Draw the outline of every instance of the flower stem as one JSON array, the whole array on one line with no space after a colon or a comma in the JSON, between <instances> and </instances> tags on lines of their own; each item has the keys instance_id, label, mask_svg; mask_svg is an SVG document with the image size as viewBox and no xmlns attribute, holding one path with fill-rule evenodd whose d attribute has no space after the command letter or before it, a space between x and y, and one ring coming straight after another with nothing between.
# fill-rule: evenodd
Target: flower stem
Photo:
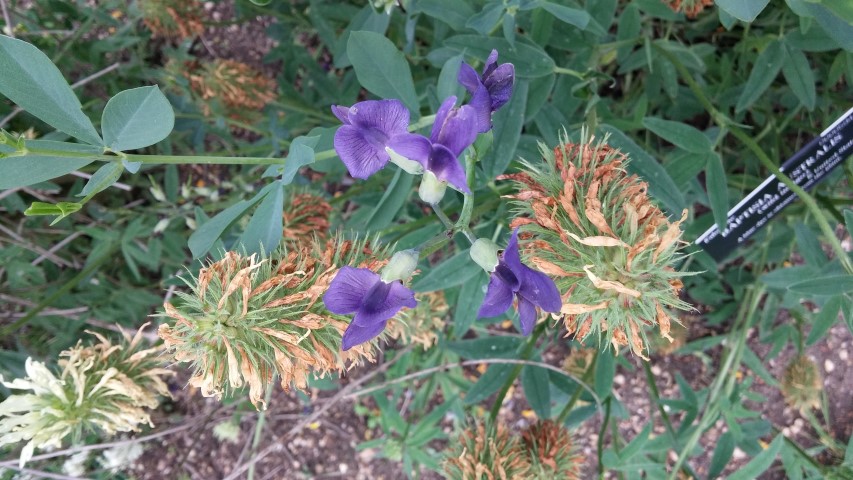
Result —
<instances>
[{"instance_id":1,"label":"flower stem","mask_svg":"<svg viewBox=\"0 0 853 480\"><path fill-rule=\"evenodd\" d=\"M409 126L408 131L416 131L426 126L433 124L437 115L434 114L422 117L417 121Z\"/></svg>"},{"instance_id":2,"label":"flower stem","mask_svg":"<svg viewBox=\"0 0 853 480\"><path fill-rule=\"evenodd\" d=\"M672 63L682 78L715 122L724 130L728 130L750 150L754 153L761 163L795 194L800 198L815 217L819 227L834 251L844 269L849 273L853 275L853 263L839 241L824 214L813 197L779 169L753 138L736 124L714 107L710 100L706 97L701 87L695 80L685 66L671 53L658 45L652 43L655 49Z\"/></svg>"},{"instance_id":3,"label":"flower stem","mask_svg":"<svg viewBox=\"0 0 853 480\"><path fill-rule=\"evenodd\" d=\"M490 419L494 422L497 418L504 400L509 390L521 372L524 366L523 364L517 364L510 374L498 393L492 405L490 412ZM534 350L536 343L539 338L545 331L547 323L540 323L524 346L522 351L519 356L520 360L529 360Z\"/></svg>"},{"instance_id":4,"label":"flower stem","mask_svg":"<svg viewBox=\"0 0 853 480\"><path fill-rule=\"evenodd\" d=\"M453 232L454 230L454 224L444 212L438 204L431 204L431 206L437 216L444 226L448 231Z\"/></svg>"}]
</instances>

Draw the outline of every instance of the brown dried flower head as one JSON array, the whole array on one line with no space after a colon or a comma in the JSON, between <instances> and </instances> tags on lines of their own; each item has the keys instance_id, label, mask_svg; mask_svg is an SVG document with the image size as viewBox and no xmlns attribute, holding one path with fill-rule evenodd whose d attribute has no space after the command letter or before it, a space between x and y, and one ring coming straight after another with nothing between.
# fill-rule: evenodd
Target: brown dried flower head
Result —
<instances>
[{"instance_id":1,"label":"brown dried flower head","mask_svg":"<svg viewBox=\"0 0 853 480\"><path fill-rule=\"evenodd\" d=\"M437 291L417 295L418 306L413 309L402 311L388 323L386 330L390 338L398 339L402 344L416 344L421 345L423 349L427 350L436 344L438 337L438 333L444 329L449 308L445 300L443 291Z\"/></svg>"},{"instance_id":2,"label":"brown dried flower head","mask_svg":"<svg viewBox=\"0 0 853 480\"><path fill-rule=\"evenodd\" d=\"M799 355L786 367L781 384L781 391L788 404L799 410L804 411L820 407L823 388L823 382L817 366L813 361L804 355Z\"/></svg>"},{"instance_id":3,"label":"brown dried flower head","mask_svg":"<svg viewBox=\"0 0 853 480\"><path fill-rule=\"evenodd\" d=\"M142 14L143 22L155 37L177 40L183 40L192 38L202 34L204 30L202 2L194 0L140 0L138 4Z\"/></svg>"},{"instance_id":4,"label":"brown dried flower head","mask_svg":"<svg viewBox=\"0 0 853 480\"><path fill-rule=\"evenodd\" d=\"M657 326L662 337L671 340L670 329L672 320L667 308L687 310L691 307L679 298L683 274L671 267L683 257L679 252L681 231L680 224L688 218L686 209L678 221L671 222L648 197L646 183L624 171L629 158L603 141L596 141L582 130L580 144L565 141L553 151L541 144L543 161L538 163L526 162L523 173L503 176L515 180L519 192L509 197L514 199L519 217L512 221L511 227L523 225L528 235L522 237L522 244L529 261L554 279L563 297L561 315L568 333L582 342L588 339L616 347L627 346L636 355L647 359L647 331Z\"/></svg>"},{"instance_id":5,"label":"brown dried flower head","mask_svg":"<svg viewBox=\"0 0 853 480\"><path fill-rule=\"evenodd\" d=\"M161 324L159 334L177 362L190 362L193 372L189 384L201 390L202 395L218 397L247 385L251 402L258 408L265 408L263 397L265 389L275 374L280 376L282 389L306 390L309 375L319 377L344 371L365 361L374 361L375 340L341 352L341 338L351 319L327 312L322 297L340 267L347 265L377 270L387 262L388 251L384 248L373 251L366 240L347 240L337 237L327 241L310 244L285 244L267 257L247 256L232 252L200 271L198 277L187 282L192 292L178 294L181 302L164 304L165 313L174 323Z\"/></svg>"},{"instance_id":6,"label":"brown dried flower head","mask_svg":"<svg viewBox=\"0 0 853 480\"><path fill-rule=\"evenodd\" d=\"M504 426L500 424L490 426L478 422L474 422L458 433L449 445L449 449L445 451L444 472L446 477L455 480L511 480L527 478L530 466L525 455L520 451L517 437L511 437Z\"/></svg>"},{"instance_id":7,"label":"brown dried flower head","mask_svg":"<svg viewBox=\"0 0 853 480\"><path fill-rule=\"evenodd\" d=\"M573 441L568 430L562 426L550 420L535 422L522 432L520 445L530 462L529 480L548 480L555 479L574 480L578 479L582 460L575 452Z\"/></svg>"},{"instance_id":8,"label":"brown dried flower head","mask_svg":"<svg viewBox=\"0 0 853 480\"><path fill-rule=\"evenodd\" d=\"M221 115L245 123L251 123L258 119L264 107L277 98L278 85L274 79L244 63L225 59L215 59L211 61L169 61L164 68L164 78L178 90L188 90L204 116Z\"/></svg>"},{"instance_id":9,"label":"brown dried flower head","mask_svg":"<svg viewBox=\"0 0 853 480\"><path fill-rule=\"evenodd\" d=\"M665 2L675 13L683 12L687 18L695 18L707 7L713 6L715 0L665 0Z\"/></svg>"},{"instance_id":10,"label":"brown dried flower head","mask_svg":"<svg viewBox=\"0 0 853 480\"><path fill-rule=\"evenodd\" d=\"M147 323L133 336L125 333L122 341L114 346L108 338L90 331L100 342L86 347L80 343L60 354L58 375L44 364L28 358L25 367L28 377L10 382L1 381L7 387L14 390L32 390L27 394L13 394L0 404L0 446L27 441L20 456L21 467L32 457L35 448L59 448L66 437L70 436L73 445L82 443L83 435L89 433L112 435L118 432L138 431L141 424L152 425L149 411L159 406L159 396L170 396L165 380L172 372L161 367L159 356L162 346L144 349L142 345L142 332Z\"/></svg>"},{"instance_id":11,"label":"brown dried flower head","mask_svg":"<svg viewBox=\"0 0 853 480\"><path fill-rule=\"evenodd\" d=\"M332 211L332 207L323 197L309 193L295 193L290 198L283 212L283 240L303 244L310 243L316 237L321 240L327 239L330 228L330 215Z\"/></svg>"}]
</instances>

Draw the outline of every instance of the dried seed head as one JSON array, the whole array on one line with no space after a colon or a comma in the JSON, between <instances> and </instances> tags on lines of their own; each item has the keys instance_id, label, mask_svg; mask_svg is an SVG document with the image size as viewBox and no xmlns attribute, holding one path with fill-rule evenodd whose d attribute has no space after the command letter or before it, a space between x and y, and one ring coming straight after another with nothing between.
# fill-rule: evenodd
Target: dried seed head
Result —
<instances>
[{"instance_id":1,"label":"dried seed head","mask_svg":"<svg viewBox=\"0 0 853 480\"><path fill-rule=\"evenodd\" d=\"M277 82L263 73L244 63L225 59L217 59L210 61L170 61L164 68L164 74L168 81L176 87L180 85L187 87L198 107L205 116L222 115L247 124L259 119L261 110L269 103L276 99L278 88Z\"/></svg>"},{"instance_id":2,"label":"dried seed head","mask_svg":"<svg viewBox=\"0 0 853 480\"><path fill-rule=\"evenodd\" d=\"M525 172L505 177L515 181L519 192L513 196L518 216L511 224L524 225L528 236L521 239L528 259L554 278L563 298L561 316L568 332L582 342L590 339L599 345L629 348L636 355L647 359L647 331L656 325L662 338L670 339L671 317L667 308L687 310L691 307L679 298L683 275L670 267L684 256L677 252L682 243L680 225L686 218L686 210L679 221L671 222L647 197L647 184L624 170L629 157L601 141L596 141L583 130L580 144L564 142L552 151L542 146L543 163L525 162Z\"/></svg>"},{"instance_id":3,"label":"dried seed head","mask_svg":"<svg viewBox=\"0 0 853 480\"><path fill-rule=\"evenodd\" d=\"M781 391L788 404L802 411L820 407L821 397L823 389L823 382L817 366L812 360L803 355L799 355L786 367L781 384Z\"/></svg>"},{"instance_id":4,"label":"dried seed head","mask_svg":"<svg viewBox=\"0 0 853 480\"><path fill-rule=\"evenodd\" d=\"M592 348L572 348L569 354L563 361L563 370L564 370L578 378L582 378L592 364L593 360L597 354L597 350Z\"/></svg>"},{"instance_id":5,"label":"dried seed head","mask_svg":"<svg viewBox=\"0 0 853 480\"><path fill-rule=\"evenodd\" d=\"M510 436L505 428L500 424L492 426L476 422L467 426L457 434L445 452L444 471L447 478L462 480L512 480L520 478L527 478L530 468L527 458L521 452L518 445L518 439Z\"/></svg>"},{"instance_id":6,"label":"dried seed head","mask_svg":"<svg viewBox=\"0 0 853 480\"><path fill-rule=\"evenodd\" d=\"M60 354L59 366L61 370L58 376L44 364L28 358L25 366L27 377L2 384L13 390L32 390L30 394L13 394L0 404L0 446L27 441L20 458L21 466L32 457L35 448L59 448L66 437L71 436L72 445L81 443L84 434L95 432L112 435L118 432L138 431L141 424L153 426L148 412L159 405L158 396L170 396L165 380L172 372L161 367L158 358L161 348L141 349L142 330L146 324L133 336L124 333L124 340L115 345L100 334L93 333L100 342L85 347L80 343Z\"/></svg>"},{"instance_id":7,"label":"dried seed head","mask_svg":"<svg viewBox=\"0 0 853 480\"><path fill-rule=\"evenodd\" d=\"M404 344L420 344L425 351L435 345L438 338L438 333L444 329L449 308L442 291L437 291L417 295L418 304L416 308L402 311L388 323L386 330L389 337L397 339Z\"/></svg>"},{"instance_id":8,"label":"dried seed head","mask_svg":"<svg viewBox=\"0 0 853 480\"><path fill-rule=\"evenodd\" d=\"M714 5L714 0L665 0L665 2L675 13L683 12L687 18L695 18L707 7Z\"/></svg>"},{"instance_id":9,"label":"dried seed head","mask_svg":"<svg viewBox=\"0 0 853 480\"><path fill-rule=\"evenodd\" d=\"M330 229L330 215L332 211L331 205L322 197L308 193L296 193L291 196L283 212L283 230L282 235L285 240L298 243L310 243L316 235L320 240L326 240Z\"/></svg>"},{"instance_id":10,"label":"dried seed head","mask_svg":"<svg viewBox=\"0 0 853 480\"><path fill-rule=\"evenodd\" d=\"M309 245L297 243L285 244L267 257L247 256L228 251L222 259L202 268L197 278L187 282L192 292L178 294L180 302L164 304L164 315L173 321L160 325L159 334L177 362L190 362L193 374L189 385L199 388L203 396L220 396L247 385L250 399L257 408L265 407L262 397L265 388L277 373L280 377L282 389L306 389L309 375L322 377L329 373L339 373L364 361L373 361L377 340L341 352L341 338L351 319L327 311L321 298L340 267L347 265L377 270L387 261L388 249L371 250L368 242L336 237L325 242L316 241Z\"/></svg>"},{"instance_id":11,"label":"dried seed head","mask_svg":"<svg viewBox=\"0 0 853 480\"><path fill-rule=\"evenodd\" d=\"M204 32L202 3L194 0L140 0L139 7L143 18L143 22L154 36L174 40L186 40L197 36Z\"/></svg>"},{"instance_id":12,"label":"dried seed head","mask_svg":"<svg viewBox=\"0 0 853 480\"><path fill-rule=\"evenodd\" d=\"M578 479L582 460L575 452L573 441L568 430L562 426L550 420L545 420L530 425L526 430L522 432L520 446L529 460L530 466L529 479L534 480L546 480L557 479L574 480Z\"/></svg>"}]
</instances>

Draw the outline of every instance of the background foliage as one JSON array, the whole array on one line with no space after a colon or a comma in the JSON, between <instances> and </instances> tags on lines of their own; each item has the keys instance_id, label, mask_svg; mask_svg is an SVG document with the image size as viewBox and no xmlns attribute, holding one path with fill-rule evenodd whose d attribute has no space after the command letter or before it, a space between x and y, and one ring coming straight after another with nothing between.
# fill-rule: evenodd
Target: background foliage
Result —
<instances>
[{"instance_id":1,"label":"background foliage","mask_svg":"<svg viewBox=\"0 0 853 480\"><path fill-rule=\"evenodd\" d=\"M152 33L150 18L166 8L154 1L96 3L36 0L25 5L9 4L4 24L9 32L39 48L73 86L33 66L34 52L7 41L0 45L4 101L0 103L0 127L32 140L102 142L115 152L133 151L164 156L142 164L130 156L93 161L82 143L78 162L22 164L13 158L0 159L0 360L0 373L7 378L22 377L25 358L53 358L83 337L83 329L137 328L183 285L177 276L200 269L200 260L238 242L274 248L293 192L308 190L326 196L336 212L332 227L374 234L402 249L417 245L441 231L417 198L411 176L391 168L353 185L331 148L336 121L328 108L368 98L399 98L411 109L413 122L435 110L445 96L463 93L455 78L461 62L483 61L493 48L517 69L512 101L495 115L492 142L478 166L474 232L483 238L505 234L510 214L504 199L509 187L494 178L538 157L538 141L554 147L563 128L576 137L583 124L632 157L629 169L648 182L651 195L670 216L689 208L685 239L693 240L712 224L724 225L727 211L782 163L851 107L853 72L853 12L845 2L794 0L683 1L635 0L544 1L540 0L414 0L384 5L327 1L214 3L211 10L229 12L226 20L201 11L203 28L184 37ZM431 350L386 347L385 385L370 393L363 414L384 436L360 445L400 464L407 476L441 468L434 452L443 446L447 414L461 422L502 388L507 375L520 375L519 387L537 418L558 418L571 427L595 420L602 434L587 467L633 479L641 469L651 479L682 472L709 479L731 469L736 446L752 459L728 478L754 478L768 469L792 478L849 478L853 457L848 440L832 428L827 404L806 414L815 440L801 444L779 433L785 427L759 415L755 381L780 386L767 367L779 354L819 344L838 321L853 331L853 273L849 269L853 167L848 159L808 197L789 208L721 264L697 248L680 268L702 272L685 280L686 298L700 313L678 354L701 357L716 373L705 385L676 375L680 396L661 399L649 366L635 358L604 353L580 375L568 376L537 362L564 357L579 345L553 334L528 351L522 337L489 335L507 327L475 319L486 276L469 259L463 239L425 263L412 288L419 293L445 289L448 326ZM613 427L617 419L636 416L613 391L616 371L648 371L646 388L657 407L640 420L645 429L627 438ZM261 15L265 37L226 37L221 29L249 25ZM727 427L712 452L703 452L703 435L721 419ZM418 388L397 379L432 368L436 373ZM268 78L233 95L225 88L243 78ZM447 197L443 206L451 216L462 211L461 199ZM218 165L221 156L256 158L230 165ZM241 48L262 52L262 58L240 58ZM484 366L474 377L458 362ZM250 67L214 63L222 59L242 61ZM537 363L502 362L523 357Z\"/></svg>"}]
</instances>

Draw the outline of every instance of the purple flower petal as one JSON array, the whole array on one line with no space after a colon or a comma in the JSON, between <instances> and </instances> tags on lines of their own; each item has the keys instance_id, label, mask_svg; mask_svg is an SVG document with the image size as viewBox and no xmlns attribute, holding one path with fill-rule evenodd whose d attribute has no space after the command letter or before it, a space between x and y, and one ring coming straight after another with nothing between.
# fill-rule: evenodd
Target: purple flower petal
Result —
<instances>
[{"instance_id":1,"label":"purple flower petal","mask_svg":"<svg viewBox=\"0 0 853 480\"><path fill-rule=\"evenodd\" d=\"M505 250L502 255L502 262L518 276L522 276L520 273L527 267L522 264L520 258L518 242L518 226L513 232Z\"/></svg>"},{"instance_id":2,"label":"purple flower petal","mask_svg":"<svg viewBox=\"0 0 853 480\"><path fill-rule=\"evenodd\" d=\"M431 142L426 137L415 134L406 133L396 135L390 139L387 146L400 155L408 159L416 161L426 166L431 153L432 147Z\"/></svg>"},{"instance_id":3,"label":"purple flower petal","mask_svg":"<svg viewBox=\"0 0 853 480\"><path fill-rule=\"evenodd\" d=\"M384 329L387 323L387 319L384 321L376 324L365 326L359 325L353 322L346 329L342 338L342 350L345 351L355 346L366 342L378 336Z\"/></svg>"},{"instance_id":4,"label":"purple flower petal","mask_svg":"<svg viewBox=\"0 0 853 480\"><path fill-rule=\"evenodd\" d=\"M410 117L410 113L401 101L392 99L393 100L372 100L357 103L350 107L348 117L352 125L364 129L374 128L380 131L389 137L399 133L406 133L408 126Z\"/></svg>"},{"instance_id":5,"label":"purple flower petal","mask_svg":"<svg viewBox=\"0 0 853 480\"><path fill-rule=\"evenodd\" d=\"M519 296L518 299L518 307L519 319L523 335L527 336L531 334L536 323L537 314L536 313L536 306L531 302Z\"/></svg>"},{"instance_id":6,"label":"purple flower petal","mask_svg":"<svg viewBox=\"0 0 853 480\"><path fill-rule=\"evenodd\" d=\"M477 128L477 132L484 133L488 131L492 128L492 123L491 118L493 110L492 107L492 100L488 90L484 85L474 92L468 104L468 106L474 110L476 119Z\"/></svg>"},{"instance_id":7,"label":"purple flower petal","mask_svg":"<svg viewBox=\"0 0 853 480\"><path fill-rule=\"evenodd\" d=\"M491 275L490 280L484 300L478 312L478 318L487 317L493 317L502 314L512 305L513 297L513 293L511 287L504 282L496 275Z\"/></svg>"},{"instance_id":8,"label":"purple flower petal","mask_svg":"<svg viewBox=\"0 0 853 480\"><path fill-rule=\"evenodd\" d=\"M339 270L323 297L323 302L329 311L336 314L349 314L358 311L366 294L377 282L381 282L379 275L367 269L344 266Z\"/></svg>"},{"instance_id":9,"label":"purple flower petal","mask_svg":"<svg viewBox=\"0 0 853 480\"><path fill-rule=\"evenodd\" d=\"M460 68L457 79L459 83L465 87L468 92L473 94L482 84L480 77L472 67L466 63L463 62L460 66Z\"/></svg>"},{"instance_id":10,"label":"purple flower petal","mask_svg":"<svg viewBox=\"0 0 853 480\"><path fill-rule=\"evenodd\" d=\"M430 141L433 143L438 143L438 137L444 126L444 124L449 113L454 106L457 99L457 96L451 96L445 99L437 111L431 132Z\"/></svg>"},{"instance_id":11,"label":"purple flower petal","mask_svg":"<svg viewBox=\"0 0 853 480\"><path fill-rule=\"evenodd\" d=\"M495 69L497 65L498 52L495 48L490 53L485 63L482 77L485 78L489 76Z\"/></svg>"},{"instance_id":12,"label":"purple flower petal","mask_svg":"<svg viewBox=\"0 0 853 480\"><path fill-rule=\"evenodd\" d=\"M355 178L365 179L383 168L391 158L384 149L384 143L381 132L377 130L362 129L352 125L342 125L335 134L334 141L335 150L347 168L351 176Z\"/></svg>"},{"instance_id":13,"label":"purple flower petal","mask_svg":"<svg viewBox=\"0 0 853 480\"><path fill-rule=\"evenodd\" d=\"M454 186L458 190L467 194L471 193L467 183L466 173L453 153L447 148L442 145L434 145L428 165L424 167L431 171L435 175L438 180L444 181Z\"/></svg>"},{"instance_id":14,"label":"purple flower petal","mask_svg":"<svg viewBox=\"0 0 853 480\"><path fill-rule=\"evenodd\" d=\"M331 109L333 114L345 125L350 125L350 121L348 117L350 108L348 107L336 105L332 105Z\"/></svg>"},{"instance_id":15,"label":"purple flower petal","mask_svg":"<svg viewBox=\"0 0 853 480\"><path fill-rule=\"evenodd\" d=\"M483 82L489 93L491 100L491 111L494 112L504 105L508 101L511 96L514 79L514 65L507 63L499 66L487 77L484 78Z\"/></svg>"},{"instance_id":16,"label":"purple flower petal","mask_svg":"<svg viewBox=\"0 0 853 480\"><path fill-rule=\"evenodd\" d=\"M545 274L537 271L525 266L520 281L521 285L517 293L522 297L537 306L548 312L559 312L562 306L562 300L558 290L553 280Z\"/></svg>"},{"instance_id":17,"label":"purple flower petal","mask_svg":"<svg viewBox=\"0 0 853 480\"><path fill-rule=\"evenodd\" d=\"M373 325L385 322L405 306L411 308L417 305L413 291L403 286L399 280L388 284L381 281L375 285L364 295L364 299L352 322L361 326Z\"/></svg>"},{"instance_id":18,"label":"purple flower petal","mask_svg":"<svg viewBox=\"0 0 853 480\"><path fill-rule=\"evenodd\" d=\"M433 143L443 145L449 149L457 157L469 146L475 141L478 133L476 115L475 109L466 105L456 109L451 110L447 115L443 126Z\"/></svg>"}]
</instances>

